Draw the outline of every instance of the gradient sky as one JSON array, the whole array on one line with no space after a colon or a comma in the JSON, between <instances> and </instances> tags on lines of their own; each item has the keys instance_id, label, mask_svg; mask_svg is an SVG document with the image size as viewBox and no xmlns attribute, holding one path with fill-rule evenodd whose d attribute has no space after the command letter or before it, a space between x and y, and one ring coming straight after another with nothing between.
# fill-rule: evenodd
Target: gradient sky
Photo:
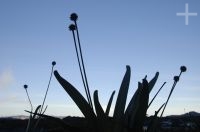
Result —
<instances>
[{"instance_id":1,"label":"gradient sky","mask_svg":"<svg viewBox=\"0 0 200 132\"><path fill-rule=\"evenodd\" d=\"M88 79L91 92L97 89L99 90L99 99L102 105L105 106L113 90L118 91L126 69L126 65L130 65L132 72L129 93L127 103L137 88L137 82L142 80L146 74L150 80L158 70L160 73L159 79L150 95L151 99L165 80L167 83L147 112L151 116L166 100L172 85L174 76L179 74L181 65L187 66L187 72L182 75L180 80L175 89L169 102L164 115L179 114L190 111L195 111L200 112L200 62L198 58L200 57L200 0L158 0L142 1L136 0L116 1L112 0L108 1L104 0L99 1L49 0L36 0L32 1L22 0L1 0L0 3L0 94L0 116L24 115L28 115L24 110L30 108L23 85L25 84L30 85L28 89L34 108L42 102L49 79L51 67L51 62L55 60L57 62L56 69L85 96L84 90L79 72L72 35L68 28L71 23L69 17L71 13L76 12L79 16L78 23L80 36ZM45 114L66 116L70 115L77 116L82 116L78 108L69 96L63 89L53 76L46 102L48 108ZM185 25L185 17L175 15L179 12L184 12L186 2L189 6L189 12L198 13L198 15L189 17L189 25ZM112 104L115 104L117 93Z\"/></svg>"}]
</instances>

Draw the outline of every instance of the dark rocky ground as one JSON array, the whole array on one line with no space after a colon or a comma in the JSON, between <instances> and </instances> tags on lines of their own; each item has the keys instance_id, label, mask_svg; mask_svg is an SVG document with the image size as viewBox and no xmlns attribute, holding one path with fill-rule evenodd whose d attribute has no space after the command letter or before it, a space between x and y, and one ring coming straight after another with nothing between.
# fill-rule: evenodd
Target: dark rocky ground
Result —
<instances>
[{"instance_id":1,"label":"dark rocky ground","mask_svg":"<svg viewBox=\"0 0 200 132\"><path fill-rule=\"evenodd\" d=\"M191 112L186 114L177 116L170 116L160 119L160 128L161 132L200 132L200 114L195 112ZM6 118L0 118L0 132L25 132L27 124L28 124L28 119L7 118ZM38 127L39 128L38 132L63 132L63 130L59 124L57 122L45 119L42 119L39 124ZM69 117L71 116L63 118L63 121L72 127L76 127L78 129L75 131L86 131L87 128L85 126L86 122L84 118L78 117ZM145 124L148 125L148 124L152 117L148 117Z\"/></svg>"}]
</instances>

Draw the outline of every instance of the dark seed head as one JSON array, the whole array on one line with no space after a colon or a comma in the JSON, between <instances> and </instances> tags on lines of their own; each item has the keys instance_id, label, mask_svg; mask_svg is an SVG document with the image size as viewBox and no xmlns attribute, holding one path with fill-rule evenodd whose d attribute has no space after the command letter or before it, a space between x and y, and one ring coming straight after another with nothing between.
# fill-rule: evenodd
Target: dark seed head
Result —
<instances>
[{"instance_id":1,"label":"dark seed head","mask_svg":"<svg viewBox=\"0 0 200 132\"><path fill-rule=\"evenodd\" d=\"M174 81L178 82L179 80L179 76L174 76Z\"/></svg>"},{"instance_id":2,"label":"dark seed head","mask_svg":"<svg viewBox=\"0 0 200 132\"><path fill-rule=\"evenodd\" d=\"M181 66L180 68L181 72L186 72L187 68L185 66Z\"/></svg>"},{"instance_id":3,"label":"dark seed head","mask_svg":"<svg viewBox=\"0 0 200 132\"><path fill-rule=\"evenodd\" d=\"M25 84L24 87L26 90L28 87L28 85Z\"/></svg>"},{"instance_id":4,"label":"dark seed head","mask_svg":"<svg viewBox=\"0 0 200 132\"><path fill-rule=\"evenodd\" d=\"M72 21L76 21L78 19L78 15L76 13L72 13L70 17L70 18Z\"/></svg>"},{"instance_id":5,"label":"dark seed head","mask_svg":"<svg viewBox=\"0 0 200 132\"><path fill-rule=\"evenodd\" d=\"M56 64L55 60L54 62L53 60L52 65L55 66Z\"/></svg>"},{"instance_id":6,"label":"dark seed head","mask_svg":"<svg viewBox=\"0 0 200 132\"><path fill-rule=\"evenodd\" d=\"M72 23L69 27L69 30L72 31L76 30L76 26L73 24Z\"/></svg>"}]
</instances>

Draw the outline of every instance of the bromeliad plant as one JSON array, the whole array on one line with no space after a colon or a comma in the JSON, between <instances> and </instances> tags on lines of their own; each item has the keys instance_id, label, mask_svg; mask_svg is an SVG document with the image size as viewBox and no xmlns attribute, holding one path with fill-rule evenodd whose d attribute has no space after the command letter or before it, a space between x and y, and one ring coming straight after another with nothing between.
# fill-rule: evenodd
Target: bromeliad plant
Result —
<instances>
[{"instance_id":1,"label":"bromeliad plant","mask_svg":"<svg viewBox=\"0 0 200 132\"><path fill-rule=\"evenodd\" d=\"M55 76L58 81L64 89L70 96L79 108L85 117L87 121L88 126L88 131L95 132L131 132L129 131L138 132L142 132L147 110L157 95L164 85L165 83L163 84L155 96L149 104L149 95L155 84L159 76L159 72L156 72L155 76L149 81L147 81L146 77L141 81L143 82L138 82L138 87L126 109L126 102L129 86L131 74L131 70L130 66L126 66L126 72L122 81L118 94L114 110L113 117L110 117L109 114L113 98L115 91L113 91L108 103L106 110L104 111L99 101L98 94L98 90L95 90L93 95L94 109L92 101L90 94L87 78L85 70L80 41L77 23L78 15L72 12L70 19L75 23L69 26L70 31L72 31L76 52L77 58L82 79L86 94L87 101L83 96L76 88L61 76L57 70L53 71ZM155 116L152 121L153 126L149 126L148 132L154 131L157 125L157 121L156 118L158 113L162 108L163 106L166 107L169 97L168 98L167 102L163 104L155 114ZM186 67L182 66L181 69L185 68L185 70L180 72L179 78L182 72L186 71ZM178 81L176 80L174 85L173 85L172 89L174 89L176 84ZM76 44L78 40L78 45ZM172 90L170 94L171 97ZM163 114L165 107L162 113Z\"/></svg>"},{"instance_id":2,"label":"bromeliad plant","mask_svg":"<svg viewBox=\"0 0 200 132\"><path fill-rule=\"evenodd\" d=\"M148 108L149 94L152 89L154 86L158 77L159 73L157 72L151 81L148 82L145 78L143 81L138 83L138 88L132 98L126 109L125 110L127 96L128 92L131 73L131 69L129 65L126 68L126 72L122 81L118 95L114 111L113 117L111 119L109 116L110 107L112 102L114 91L112 94L109 101L109 102L105 112L100 104L98 96L98 92L97 90L95 91L93 96L94 100L95 111L94 111L86 100L77 89L66 80L62 77L59 75L58 71L54 71L54 74L58 81L74 101L81 111L85 117L88 122L88 127L89 131L98 132L124 132L133 131L142 132L143 130L142 128L145 120L147 108Z\"/></svg>"},{"instance_id":3,"label":"bromeliad plant","mask_svg":"<svg viewBox=\"0 0 200 132\"><path fill-rule=\"evenodd\" d=\"M159 74L158 71L155 75L149 82L145 79L138 83L138 87L136 91L128 105L126 109L125 110L127 96L129 85L131 73L131 69L129 65L126 68L126 72L122 81L118 95L114 111L113 117L109 117L109 114L110 108L114 94L114 91L112 94L109 101L109 102L105 112L100 104L98 96L98 92L97 90L95 91L93 96L94 100L95 111L94 111L86 100L76 88L66 80L62 77L59 75L58 71L54 71L54 74L58 81L74 101L81 111L85 117L88 122L88 131L95 132L143 132L143 128L144 122L146 118L146 112L148 108L149 96L149 95L155 84L158 78ZM164 103L155 114L154 118L153 119L148 127L148 132L155 132L156 129L158 124L157 115L164 105L165 106L165 108L167 103Z\"/></svg>"},{"instance_id":4,"label":"bromeliad plant","mask_svg":"<svg viewBox=\"0 0 200 132\"><path fill-rule=\"evenodd\" d=\"M32 119L32 113L34 117L37 115L56 122L64 131L68 131L72 132L76 131L99 132L143 132L143 126L146 118L146 114L147 110L150 106L158 94L165 84L165 81L156 94L153 98L149 104L149 95L153 88L159 76L159 72L156 72L154 77L149 81L147 80L147 76L140 82L138 82L138 87L136 91L133 95L126 108L126 103L129 86L131 75L131 70L130 66L126 65L126 71L121 84L118 94L114 110L113 116L111 117L109 116L110 110L115 92L114 90L111 95L107 106L105 112L103 109L99 101L98 90L95 90L93 94L93 102L90 93L87 77L83 59L82 51L80 41L77 23L78 15L72 12L70 19L75 23L69 26L70 31L72 31L73 38L77 57L80 72L87 99L85 99L83 95L70 83L61 76L57 70L54 71L54 75L60 84L73 100L76 104L84 116L86 120L86 130L85 130L69 125L61 119L46 115L42 111L46 97L49 88L50 80L49 82L45 96L42 106L43 107L39 106L33 114L31 106L31 111L26 111L31 114L29 119ZM182 73L186 71L186 67L181 65L181 71L179 75L174 77L174 83L171 90L166 102L156 111L154 117L150 122L148 127L147 132L153 132L157 131L157 127L159 122L157 115L164 106L163 112L162 110L161 116L162 116L171 95ZM51 73L50 81L52 76L52 71ZM28 132L31 129L27 129ZM56 63L54 62L52 65Z\"/></svg>"}]
</instances>

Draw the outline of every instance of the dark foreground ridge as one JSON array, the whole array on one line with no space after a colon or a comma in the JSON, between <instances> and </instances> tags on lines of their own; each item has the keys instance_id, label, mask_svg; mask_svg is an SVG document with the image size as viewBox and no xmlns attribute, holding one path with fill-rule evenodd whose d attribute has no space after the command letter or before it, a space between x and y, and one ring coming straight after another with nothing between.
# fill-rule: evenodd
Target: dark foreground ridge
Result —
<instances>
[{"instance_id":1,"label":"dark foreground ridge","mask_svg":"<svg viewBox=\"0 0 200 132\"><path fill-rule=\"evenodd\" d=\"M161 131L159 132L199 132L200 130L200 113L194 112L190 112L182 115L173 115L161 118L159 125ZM28 119L20 119L16 117L11 118L13 117L5 118L7 117L4 117L0 118L0 132L25 132L28 121ZM81 117L73 117L69 116L62 119L62 120L68 124L73 127L77 127L80 132L85 132L87 131L86 124L87 122L85 118ZM39 130L40 128L40 132L65 132L60 128L56 126L58 126L56 122L50 121L51 120L42 119L38 127ZM146 128L148 125L152 117L152 116L148 117L147 118L144 125L144 132L145 132Z\"/></svg>"}]
</instances>

